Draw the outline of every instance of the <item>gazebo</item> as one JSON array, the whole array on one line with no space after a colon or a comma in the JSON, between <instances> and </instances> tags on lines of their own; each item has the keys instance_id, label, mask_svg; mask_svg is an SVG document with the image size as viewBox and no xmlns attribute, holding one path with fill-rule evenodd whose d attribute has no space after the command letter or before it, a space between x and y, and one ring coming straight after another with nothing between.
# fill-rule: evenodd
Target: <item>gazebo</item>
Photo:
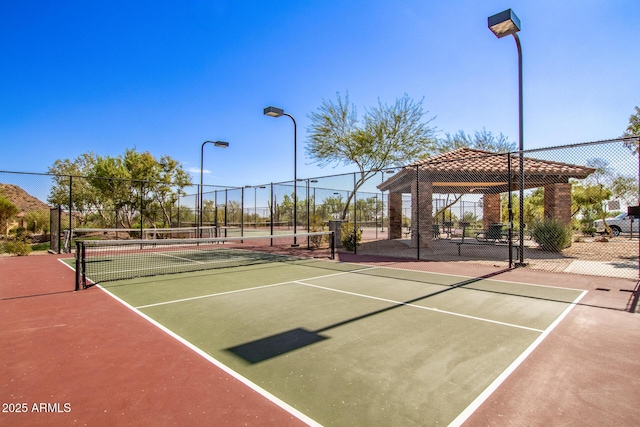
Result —
<instances>
[{"instance_id":1,"label":"gazebo","mask_svg":"<svg viewBox=\"0 0 640 427\"><path fill-rule=\"evenodd\" d=\"M411 210L412 246L419 246L429 247L433 236L433 194L483 194L483 227L487 228L488 224L500 222L500 194L509 191L509 184L511 180L511 191L519 190L518 174L519 157L485 151L467 148L461 148L449 152L417 161L407 166L376 187L381 191L388 191L389 239L397 239L402 237L402 194L411 194ZM544 187L544 216L556 219L568 224L571 220L571 187L570 178L583 179L595 171L595 169L583 166L523 157L525 189Z\"/></svg>"}]
</instances>

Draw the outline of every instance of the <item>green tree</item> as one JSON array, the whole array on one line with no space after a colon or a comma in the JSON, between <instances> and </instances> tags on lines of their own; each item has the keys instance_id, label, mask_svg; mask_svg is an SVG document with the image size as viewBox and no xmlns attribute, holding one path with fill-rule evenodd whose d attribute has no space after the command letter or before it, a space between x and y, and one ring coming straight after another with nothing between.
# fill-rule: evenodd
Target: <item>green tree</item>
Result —
<instances>
[{"instance_id":1,"label":"green tree","mask_svg":"<svg viewBox=\"0 0 640 427\"><path fill-rule=\"evenodd\" d=\"M530 195L524 197L524 220L525 224L532 224L536 222L542 221L544 217L544 188L537 188L532 191ZM517 207L519 210L519 202ZM519 218L519 212L518 215Z\"/></svg>"},{"instance_id":2,"label":"green tree","mask_svg":"<svg viewBox=\"0 0 640 427\"><path fill-rule=\"evenodd\" d=\"M613 174L611 169L606 161L602 159L591 159L586 162L587 166L596 169L593 173L581 183L572 185L572 205L575 213L581 212L584 218L599 218L603 220L606 230L610 233L612 232L606 222L607 212L605 202L611 198L613 194L611 189L613 178Z\"/></svg>"},{"instance_id":3,"label":"green tree","mask_svg":"<svg viewBox=\"0 0 640 427\"><path fill-rule=\"evenodd\" d=\"M598 185L578 183L573 183L572 188L572 216L577 217L580 225L581 230L585 233L592 234L595 230L593 227L593 221L598 218L602 217L602 201L603 197L609 198L610 194L609 190Z\"/></svg>"},{"instance_id":4,"label":"green tree","mask_svg":"<svg viewBox=\"0 0 640 427\"><path fill-rule=\"evenodd\" d=\"M524 224L531 224L539 222L543 220L544 212L544 188L536 188L529 194L525 196L523 206L524 204ZM512 194L512 209L513 213L514 227L519 228L519 213L520 209L519 194ZM508 201L509 193L503 193L501 196L501 215L502 221L507 222L508 220Z\"/></svg>"},{"instance_id":5,"label":"green tree","mask_svg":"<svg viewBox=\"0 0 640 427\"><path fill-rule=\"evenodd\" d=\"M227 202L227 219L228 223L233 223L240 224L242 216L242 211L240 202L233 200Z\"/></svg>"},{"instance_id":6,"label":"green tree","mask_svg":"<svg viewBox=\"0 0 640 427\"><path fill-rule=\"evenodd\" d=\"M356 220L359 222L372 222L376 220L379 216L382 211L382 201L377 198L378 197L373 196L366 198L358 198L356 202L356 209L357 215Z\"/></svg>"},{"instance_id":7,"label":"green tree","mask_svg":"<svg viewBox=\"0 0 640 427\"><path fill-rule=\"evenodd\" d=\"M637 201L638 190L638 181L634 178L629 176L625 176L617 175L611 183L611 189L613 197L623 200L628 206L635 205Z\"/></svg>"},{"instance_id":8,"label":"green tree","mask_svg":"<svg viewBox=\"0 0 640 427\"><path fill-rule=\"evenodd\" d=\"M406 94L392 105L383 104L379 101L378 106L367 109L360 123L355 106L350 104L348 94L343 98L338 92L336 102L324 100L316 112L310 114L311 125L307 129L307 136L306 154L322 167L333 164L355 164L359 172L353 191L349 193L341 215L342 220L346 218L353 195L363 184L380 170L388 167L404 165L414 160L428 155L434 151L436 140L434 136L436 130L428 125L433 119L424 120L425 113L421 101L415 102Z\"/></svg>"},{"instance_id":9,"label":"green tree","mask_svg":"<svg viewBox=\"0 0 640 427\"><path fill-rule=\"evenodd\" d=\"M629 136L640 136L640 107L636 106L635 109L635 113L630 116L629 120L629 124L624 135Z\"/></svg>"},{"instance_id":10,"label":"green tree","mask_svg":"<svg viewBox=\"0 0 640 427\"><path fill-rule=\"evenodd\" d=\"M640 136L640 107L636 106L635 109L635 113L630 116L628 126L623 134L623 138L624 137ZM635 153L637 155L640 141L636 140L635 141L631 140L632 141L626 141L625 145Z\"/></svg>"},{"instance_id":11,"label":"green tree","mask_svg":"<svg viewBox=\"0 0 640 427\"><path fill-rule=\"evenodd\" d=\"M96 195L93 188L89 185L84 177L88 175L95 162L96 156L92 151L81 155L73 160L56 160L52 166L47 169L52 176L53 185L47 200L53 205L60 206L70 211L74 210L81 215L73 217L81 220L86 220L89 212L98 208L96 204ZM71 196L74 200L69 200Z\"/></svg>"},{"instance_id":12,"label":"green tree","mask_svg":"<svg viewBox=\"0 0 640 427\"><path fill-rule=\"evenodd\" d=\"M11 219L21 211L8 199L0 194L0 233L8 237L8 232Z\"/></svg>"},{"instance_id":13,"label":"green tree","mask_svg":"<svg viewBox=\"0 0 640 427\"><path fill-rule=\"evenodd\" d=\"M99 156L91 152L84 154L73 160L57 160L49 170L54 176L54 184L48 199L49 203L61 205L80 212L85 221L90 218L89 211L98 214L104 226L113 224L116 220L123 227L132 228L136 219L143 221L145 211L148 217L155 211L162 212L164 226L169 223L169 210L177 201L179 196L184 194L183 188L191 184L189 176L176 161L167 156L157 159L148 152L140 153L133 149L127 149L124 154L116 157L106 156ZM69 201L70 189L73 200Z\"/></svg>"},{"instance_id":14,"label":"green tree","mask_svg":"<svg viewBox=\"0 0 640 427\"><path fill-rule=\"evenodd\" d=\"M26 222L27 226L27 230L35 233L39 232L48 233L50 226L50 212L47 210L33 210L26 213L24 218Z\"/></svg>"},{"instance_id":15,"label":"green tree","mask_svg":"<svg viewBox=\"0 0 640 427\"><path fill-rule=\"evenodd\" d=\"M115 220L119 223L121 227L129 228L133 228L133 215L135 211L136 203L139 199L136 195L132 183L129 179L130 175L120 157L101 156L97 156L91 168L88 172L88 181L93 190L93 203L96 207L98 213L103 221L103 225L113 223L111 219L115 215Z\"/></svg>"},{"instance_id":16,"label":"green tree","mask_svg":"<svg viewBox=\"0 0 640 427\"><path fill-rule=\"evenodd\" d=\"M205 225L215 224L215 216L216 208L214 200L209 200L203 199L203 207L202 211L203 223Z\"/></svg>"},{"instance_id":17,"label":"green tree","mask_svg":"<svg viewBox=\"0 0 640 427\"><path fill-rule=\"evenodd\" d=\"M346 216L342 218L342 213L347 210L345 206L346 204L341 195L336 195L325 198L321 204L317 206L317 214L326 219L346 219Z\"/></svg>"},{"instance_id":18,"label":"green tree","mask_svg":"<svg viewBox=\"0 0 640 427\"><path fill-rule=\"evenodd\" d=\"M177 161L166 155L161 157L158 163L158 168L154 170L156 174L152 180L155 185L152 193L154 202L159 206L162 212L164 223L170 225L170 210L177 202L180 197L186 195L184 188L191 185L191 179L187 172L184 171Z\"/></svg>"},{"instance_id":19,"label":"green tree","mask_svg":"<svg viewBox=\"0 0 640 427\"><path fill-rule=\"evenodd\" d=\"M510 142L507 137L500 133L497 137L483 127L482 131L475 131L473 135L467 134L462 130L453 135L446 133L444 138L439 140L437 146L437 151L442 153L461 148L470 148L497 153L506 153L514 151L516 147L515 143Z\"/></svg>"}]
</instances>

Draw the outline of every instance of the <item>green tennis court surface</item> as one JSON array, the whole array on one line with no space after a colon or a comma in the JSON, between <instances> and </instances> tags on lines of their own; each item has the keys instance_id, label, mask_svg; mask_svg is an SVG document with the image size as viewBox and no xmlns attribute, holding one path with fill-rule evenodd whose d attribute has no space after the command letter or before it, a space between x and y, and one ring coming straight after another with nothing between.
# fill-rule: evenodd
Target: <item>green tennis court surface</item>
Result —
<instances>
[{"instance_id":1,"label":"green tennis court surface","mask_svg":"<svg viewBox=\"0 0 640 427\"><path fill-rule=\"evenodd\" d=\"M582 291L478 278L473 278L317 260L291 260L280 262L118 281L105 284L101 287L257 386L321 425L349 426L358 425L429 425L458 423L533 349L570 307L582 297Z\"/></svg>"}]
</instances>

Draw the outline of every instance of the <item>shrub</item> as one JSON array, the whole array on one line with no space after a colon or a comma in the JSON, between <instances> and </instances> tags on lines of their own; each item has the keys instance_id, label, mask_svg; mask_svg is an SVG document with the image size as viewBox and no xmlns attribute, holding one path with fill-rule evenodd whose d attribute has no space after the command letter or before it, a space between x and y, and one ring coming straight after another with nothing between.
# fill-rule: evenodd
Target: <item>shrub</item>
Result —
<instances>
[{"instance_id":1,"label":"shrub","mask_svg":"<svg viewBox=\"0 0 640 427\"><path fill-rule=\"evenodd\" d=\"M362 238L362 230L355 227L353 223L344 222L341 227L341 246L347 250L351 251L355 250L360 243Z\"/></svg>"},{"instance_id":2,"label":"shrub","mask_svg":"<svg viewBox=\"0 0 640 427\"><path fill-rule=\"evenodd\" d=\"M543 250L550 252L559 252L571 245L572 235L571 229L563 223L553 219L546 219L534 225L531 232L533 240L540 245Z\"/></svg>"},{"instance_id":3,"label":"shrub","mask_svg":"<svg viewBox=\"0 0 640 427\"><path fill-rule=\"evenodd\" d=\"M324 223L321 217L317 215L312 215L310 218L310 232L319 232L324 231ZM312 236L309 238L309 242L312 247L320 247L324 243L328 241L328 236L324 235L320 235L316 236Z\"/></svg>"},{"instance_id":4,"label":"shrub","mask_svg":"<svg viewBox=\"0 0 640 427\"><path fill-rule=\"evenodd\" d=\"M13 241L8 241L4 243L4 252L15 255L22 256L29 255L32 250L31 246L26 242L22 240L11 240Z\"/></svg>"}]
</instances>

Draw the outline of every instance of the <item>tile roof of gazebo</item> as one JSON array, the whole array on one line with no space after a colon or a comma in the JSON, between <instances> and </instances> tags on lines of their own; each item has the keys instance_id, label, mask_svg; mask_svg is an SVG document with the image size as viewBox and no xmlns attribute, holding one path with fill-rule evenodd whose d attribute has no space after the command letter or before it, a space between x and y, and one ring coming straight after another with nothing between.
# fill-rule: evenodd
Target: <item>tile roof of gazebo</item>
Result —
<instances>
[{"instance_id":1,"label":"tile roof of gazebo","mask_svg":"<svg viewBox=\"0 0 640 427\"><path fill-rule=\"evenodd\" d=\"M508 191L508 159L506 155L468 148L460 148L452 151L417 161L407 166L377 187L382 191L411 193L411 183L416 181L415 170L419 169L419 180L433 182L433 193L499 193ZM571 164L524 157L525 188L536 188L548 184L568 182L569 178L584 179L596 170L592 168ZM512 154L511 166L512 190L518 190L519 157Z\"/></svg>"}]
</instances>

